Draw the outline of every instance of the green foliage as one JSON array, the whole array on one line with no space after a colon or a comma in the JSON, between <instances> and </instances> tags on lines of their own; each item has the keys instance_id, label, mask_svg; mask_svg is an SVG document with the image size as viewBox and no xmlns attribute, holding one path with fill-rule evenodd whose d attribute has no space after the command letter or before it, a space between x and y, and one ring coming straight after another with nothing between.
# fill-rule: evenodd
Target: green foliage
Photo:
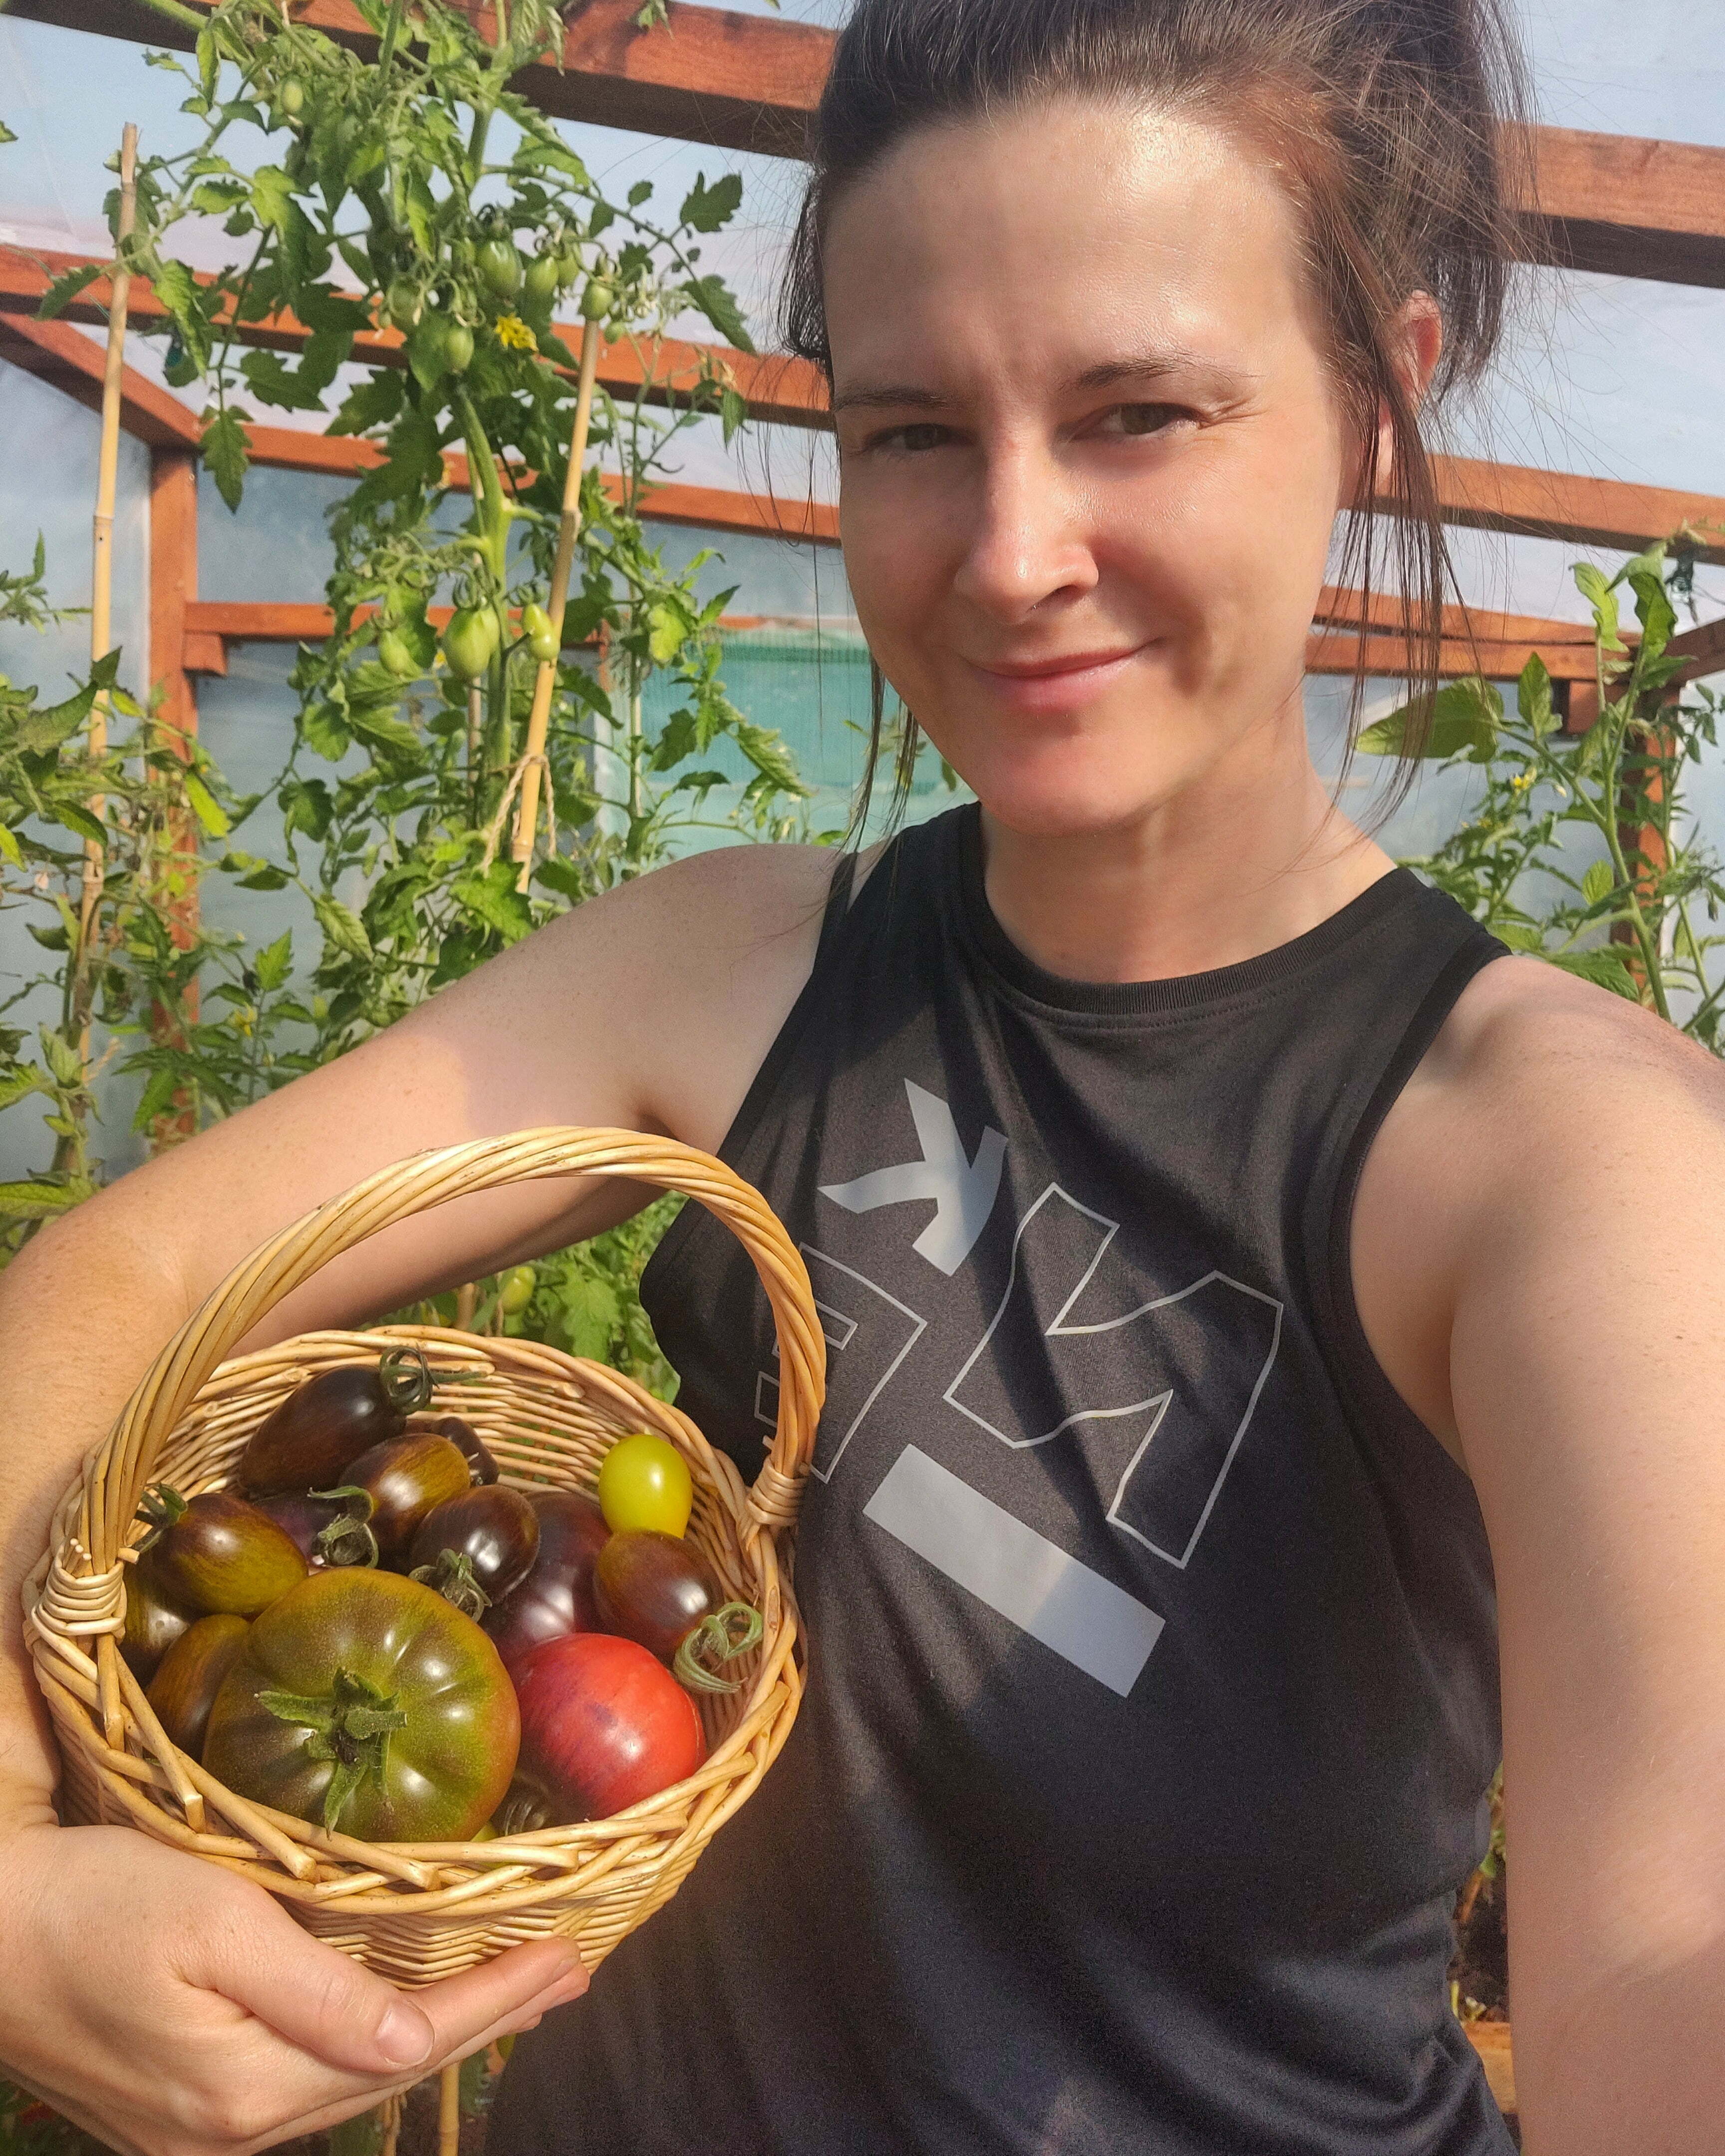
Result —
<instances>
[{"instance_id":1,"label":"green foliage","mask_svg":"<svg viewBox=\"0 0 1725 2156\"><path fill-rule=\"evenodd\" d=\"M136 229L123 251L167 309L169 378L203 392L205 459L230 505L244 497L249 419L267 408L326 411L361 331L401 331L408 364L376 368L328 414L331 430L375 441L383 454L332 513L334 635L301 653L293 678L300 708L279 773L259 798L238 800L208 761L120 695L111 669L56 705L8 688L0 706L0 870L54 963L12 997L56 993L60 1063L16 1029L0 1063L0 1108L39 1104L55 1142L52 1159L0 1201L6 1247L101 1178L88 1140L99 1071L142 1078L137 1127L167 1143L340 1054L560 911L663 860L686 828L711 823L711 747L727 737L750 768L731 827L758 840L798 833L803 785L777 737L746 721L725 694L714 601L650 543L637 506L681 431L706 412L734 431L743 409L726 368L711 358L673 396L652 375L653 341L693 306L747 349L742 321L722 281L698 269L699 241L736 214L740 182L698 181L674 224L655 220L648 187L608 202L552 125L509 89L511 76L562 34L549 0L516 0L498 44L442 1L370 7L381 49L370 63L264 0L223 0L203 24L194 63L151 56L185 78L192 146L139 164ZM536 668L519 629L524 608L546 603L568 452L578 355L555 331L554 313L573 316L583 279L609 295L594 336L639 339L649 377L633 403L596 396L590 444L618 479L583 478L580 533L542 772L541 814L525 863L512 844ZM603 1338L646 1368L624 1243L562 1266L535 1321L589 1352ZM187 899L212 874L251 891L296 891L316 927L249 957L237 940L188 928ZM429 609L451 603L490 619L496 650L472 693L445 665ZM187 218L221 218L235 259L219 275L196 275L172 247ZM249 347L247 326L290 310L311 333L293 355ZM99 692L135 729L93 760L82 732ZM39 548L34 577L0 580L0 619L43 607ZM102 848L106 880L90 919L81 917L84 844ZM667 723L644 725L644 685L656 672L675 684ZM252 835L264 800L281 813L280 844Z\"/></svg>"},{"instance_id":2,"label":"green foliage","mask_svg":"<svg viewBox=\"0 0 1725 2156\"><path fill-rule=\"evenodd\" d=\"M1484 784L1476 808L1436 852L1407 863L1448 892L1505 942L1656 1010L1717 1053L1725 1051L1720 1035L1725 932L1714 932L1725 899L1725 875L1715 855L1689 831L1681 792L1686 774L1716 742L1719 700L1707 689L1674 690L1682 662L1666 650L1676 626L1666 547L1656 545L1607 578L1590 565L1578 565L1574 579L1594 612L1599 719L1583 735L1561 732L1549 673L1536 654L1522 673L1513 714L1491 685L1476 680L1451 683L1438 696L1425 755L1481 768ZM1412 722L1406 707L1364 732L1358 745L1370 753L1397 753ZM1620 608L1626 591L1640 630L1633 646L1625 639ZM1578 863L1576 839L1595 850L1593 860Z\"/></svg>"}]
</instances>

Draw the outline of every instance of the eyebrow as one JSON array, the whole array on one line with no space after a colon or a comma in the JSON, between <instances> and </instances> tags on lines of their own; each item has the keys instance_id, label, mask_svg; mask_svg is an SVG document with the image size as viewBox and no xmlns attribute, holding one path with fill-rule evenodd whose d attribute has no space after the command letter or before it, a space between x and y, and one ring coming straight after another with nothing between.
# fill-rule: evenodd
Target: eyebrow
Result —
<instances>
[{"instance_id":1,"label":"eyebrow","mask_svg":"<svg viewBox=\"0 0 1725 2156\"><path fill-rule=\"evenodd\" d=\"M1086 391L1111 387L1123 382L1153 382L1172 375L1197 371L1233 379L1232 371L1184 348L1161 346L1096 362L1065 383L1066 390ZM949 408L954 400L924 386L911 383L885 383L847 389L834 396L831 408L835 413L848 409L906 408L935 411Z\"/></svg>"}]
</instances>

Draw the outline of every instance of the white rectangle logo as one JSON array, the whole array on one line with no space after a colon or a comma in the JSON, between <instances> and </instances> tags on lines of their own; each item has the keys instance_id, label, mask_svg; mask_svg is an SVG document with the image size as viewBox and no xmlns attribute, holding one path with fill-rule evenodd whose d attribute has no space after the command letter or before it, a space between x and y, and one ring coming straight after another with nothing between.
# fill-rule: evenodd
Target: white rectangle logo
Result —
<instances>
[{"instance_id":1,"label":"white rectangle logo","mask_svg":"<svg viewBox=\"0 0 1725 2156\"><path fill-rule=\"evenodd\" d=\"M902 1452L865 1508L865 1516L1020 1629L1123 1697L1129 1694L1155 1644L1164 1620L911 1445Z\"/></svg>"}]
</instances>

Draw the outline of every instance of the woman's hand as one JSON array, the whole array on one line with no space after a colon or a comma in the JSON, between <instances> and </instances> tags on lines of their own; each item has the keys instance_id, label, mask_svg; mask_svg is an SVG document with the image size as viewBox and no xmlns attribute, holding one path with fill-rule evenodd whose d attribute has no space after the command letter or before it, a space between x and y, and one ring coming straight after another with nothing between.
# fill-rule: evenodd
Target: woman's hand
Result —
<instances>
[{"instance_id":1,"label":"woman's hand","mask_svg":"<svg viewBox=\"0 0 1725 2156\"><path fill-rule=\"evenodd\" d=\"M59 1828L43 1810L0 1825L0 1865L7 1886L0 1909L0 2064L30 2090L127 2156L233 2156L336 2123L582 1994L588 1979L572 1946L555 1940L516 1948L473 1971L408 1994L307 1934L264 1890L210 1861L175 1853L130 1828Z\"/></svg>"}]
</instances>

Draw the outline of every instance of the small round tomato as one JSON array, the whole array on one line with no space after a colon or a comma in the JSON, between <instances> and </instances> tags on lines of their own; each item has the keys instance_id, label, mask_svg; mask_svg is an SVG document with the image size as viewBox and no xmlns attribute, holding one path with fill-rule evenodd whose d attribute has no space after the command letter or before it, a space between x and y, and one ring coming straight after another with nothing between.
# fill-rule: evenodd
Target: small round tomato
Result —
<instances>
[{"instance_id":1,"label":"small round tomato","mask_svg":"<svg viewBox=\"0 0 1725 2156\"><path fill-rule=\"evenodd\" d=\"M592 1576L596 1558L610 1532L597 1502L583 1491L548 1488L533 1492L529 1499L541 1527L537 1554L525 1578L484 1618L485 1626L513 1677L527 1654L548 1640L597 1628L598 1618L593 1604Z\"/></svg>"},{"instance_id":2,"label":"small round tomato","mask_svg":"<svg viewBox=\"0 0 1725 2156\"><path fill-rule=\"evenodd\" d=\"M388 673L398 679L407 680L417 677L423 670L411 644L398 628L391 625L382 629L377 635L377 646L379 660Z\"/></svg>"},{"instance_id":3,"label":"small round tomato","mask_svg":"<svg viewBox=\"0 0 1725 2156\"><path fill-rule=\"evenodd\" d=\"M519 1315L531 1302L536 1288L536 1270L531 1265L525 1264L511 1268L503 1276L499 1288L499 1306L506 1316ZM522 625L527 627L525 613ZM536 648L535 655L541 656Z\"/></svg>"},{"instance_id":4,"label":"small round tomato","mask_svg":"<svg viewBox=\"0 0 1725 2156\"><path fill-rule=\"evenodd\" d=\"M525 297L535 306L546 306L555 298L562 282L560 260L553 253L536 254L526 265L524 283Z\"/></svg>"},{"instance_id":5,"label":"small round tomato","mask_svg":"<svg viewBox=\"0 0 1725 2156\"><path fill-rule=\"evenodd\" d=\"M389 1573L352 1568L316 1573L272 1605L251 1626L244 1655L222 1686L211 1715L203 1763L234 1792L316 1824L371 1840L461 1840L492 1815L514 1773L521 1729L515 1695L497 1651L476 1625L425 1585Z\"/></svg>"},{"instance_id":6,"label":"small round tomato","mask_svg":"<svg viewBox=\"0 0 1725 2156\"><path fill-rule=\"evenodd\" d=\"M685 1532L692 1507L692 1482L688 1466L666 1438L639 1431L621 1438L606 1455L597 1476L597 1492L604 1518L614 1532L630 1529L652 1529L679 1537Z\"/></svg>"}]
</instances>

